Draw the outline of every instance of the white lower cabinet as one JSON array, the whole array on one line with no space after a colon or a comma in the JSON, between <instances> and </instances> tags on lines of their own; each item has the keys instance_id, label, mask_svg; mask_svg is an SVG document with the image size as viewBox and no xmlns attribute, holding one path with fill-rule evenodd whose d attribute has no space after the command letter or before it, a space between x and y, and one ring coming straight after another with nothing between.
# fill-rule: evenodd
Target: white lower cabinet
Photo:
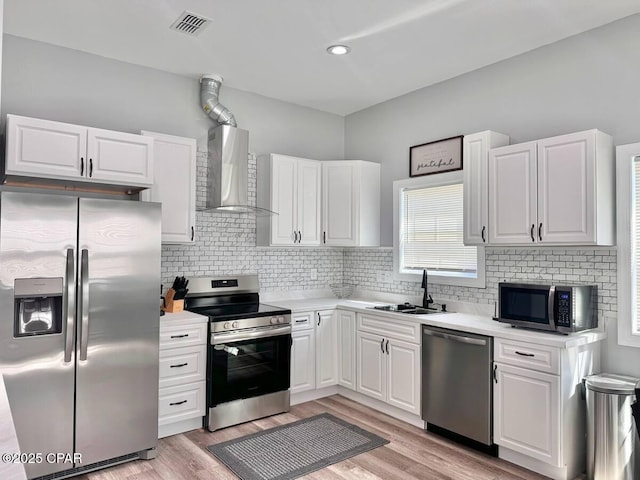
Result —
<instances>
[{"instance_id":1,"label":"white lower cabinet","mask_svg":"<svg viewBox=\"0 0 640 480\"><path fill-rule=\"evenodd\" d=\"M570 480L581 474L586 469L585 418L585 405L581 382L585 376L600 371L600 343L561 348L498 338L494 338L494 442L500 446L499 457L557 480Z\"/></svg>"},{"instance_id":2,"label":"white lower cabinet","mask_svg":"<svg viewBox=\"0 0 640 480\"><path fill-rule=\"evenodd\" d=\"M364 314L358 314L357 331L357 370L356 375L358 392L414 414L420 415L420 325L399 321L389 322L387 318Z\"/></svg>"},{"instance_id":3,"label":"white lower cabinet","mask_svg":"<svg viewBox=\"0 0 640 480\"><path fill-rule=\"evenodd\" d=\"M337 381L338 385L354 390L356 390L356 315L354 312L337 309L336 314L338 349L338 376Z\"/></svg>"},{"instance_id":4,"label":"white lower cabinet","mask_svg":"<svg viewBox=\"0 0 640 480\"><path fill-rule=\"evenodd\" d=\"M292 316L292 341L291 366L290 393L294 394L335 385L338 383L339 360L338 355L338 333L335 309L295 313Z\"/></svg>"},{"instance_id":5,"label":"white lower cabinet","mask_svg":"<svg viewBox=\"0 0 640 480\"><path fill-rule=\"evenodd\" d=\"M547 374L508 365L496 364L494 400L494 443L504 446L557 466L559 458L558 424L559 418L559 376Z\"/></svg>"},{"instance_id":6,"label":"white lower cabinet","mask_svg":"<svg viewBox=\"0 0 640 480\"><path fill-rule=\"evenodd\" d=\"M337 349L338 345L337 324L335 310L316 311L316 333L316 388L322 388L338 384L338 358Z\"/></svg>"},{"instance_id":7,"label":"white lower cabinet","mask_svg":"<svg viewBox=\"0 0 640 480\"><path fill-rule=\"evenodd\" d=\"M316 388L315 373L315 331L312 327L307 329L292 332L291 365L290 394L293 394L315 389Z\"/></svg>"},{"instance_id":8,"label":"white lower cabinet","mask_svg":"<svg viewBox=\"0 0 640 480\"><path fill-rule=\"evenodd\" d=\"M205 414L206 400L207 318L186 311L174 314L166 314L160 322L159 381L158 427L158 437L161 438L202 427L202 418Z\"/></svg>"}]
</instances>

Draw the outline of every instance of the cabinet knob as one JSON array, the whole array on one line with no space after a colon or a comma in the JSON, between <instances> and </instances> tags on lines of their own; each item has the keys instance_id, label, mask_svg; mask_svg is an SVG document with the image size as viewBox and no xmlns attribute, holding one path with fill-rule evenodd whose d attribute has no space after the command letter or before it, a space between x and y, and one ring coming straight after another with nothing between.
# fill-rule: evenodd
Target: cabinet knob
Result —
<instances>
[{"instance_id":1,"label":"cabinet knob","mask_svg":"<svg viewBox=\"0 0 640 480\"><path fill-rule=\"evenodd\" d=\"M93 163L91 157L89 160L89 177L92 177L93 167Z\"/></svg>"},{"instance_id":2,"label":"cabinet knob","mask_svg":"<svg viewBox=\"0 0 640 480\"><path fill-rule=\"evenodd\" d=\"M542 221L539 225L538 231L538 235L539 241L542 241L541 230L542 232L542 225L543 227Z\"/></svg>"},{"instance_id":3,"label":"cabinet knob","mask_svg":"<svg viewBox=\"0 0 640 480\"><path fill-rule=\"evenodd\" d=\"M85 158L81 157L81 162L80 175L83 176L84 176L84 159Z\"/></svg>"},{"instance_id":4,"label":"cabinet knob","mask_svg":"<svg viewBox=\"0 0 640 480\"><path fill-rule=\"evenodd\" d=\"M486 226L483 226L481 232L481 237L484 244L486 242L485 235Z\"/></svg>"},{"instance_id":5,"label":"cabinet knob","mask_svg":"<svg viewBox=\"0 0 640 480\"><path fill-rule=\"evenodd\" d=\"M194 228L195 227L191 226L191 241L195 240L194 239Z\"/></svg>"},{"instance_id":6,"label":"cabinet knob","mask_svg":"<svg viewBox=\"0 0 640 480\"><path fill-rule=\"evenodd\" d=\"M534 232L535 226L535 224L532 224L530 232L530 234L532 242L535 242Z\"/></svg>"}]
</instances>

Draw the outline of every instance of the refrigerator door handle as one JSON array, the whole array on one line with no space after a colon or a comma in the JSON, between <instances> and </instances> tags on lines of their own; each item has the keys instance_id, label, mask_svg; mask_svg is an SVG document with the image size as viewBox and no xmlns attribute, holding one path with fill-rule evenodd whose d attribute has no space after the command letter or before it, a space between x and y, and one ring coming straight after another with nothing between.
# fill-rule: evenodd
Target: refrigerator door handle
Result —
<instances>
[{"instance_id":1,"label":"refrigerator door handle","mask_svg":"<svg viewBox=\"0 0 640 480\"><path fill-rule=\"evenodd\" d=\"M66 255L66 267L65 278L66 286L65 290L66 298L64 318L66 318L65 342L64 363L70 363L74 346L75 316L74 308L75 304L74 294L75 282L75 253L74 249L68 248Z\"/></svg>"},{"instance_id":2,"label":"refrigerator door handle","mask_svg":"<svg viewBox=\"0 0 640 480\"><path fill-rule=\"evenodd\" d=\"M81 289L80 310L81 314L80 337L80 353L79 360L87 360L88 341L89 331L88 333L89 323L89 283L88 260L88 249L83 249L81 253L81 266L80 277Z\"/></svg>"}]
</instances>

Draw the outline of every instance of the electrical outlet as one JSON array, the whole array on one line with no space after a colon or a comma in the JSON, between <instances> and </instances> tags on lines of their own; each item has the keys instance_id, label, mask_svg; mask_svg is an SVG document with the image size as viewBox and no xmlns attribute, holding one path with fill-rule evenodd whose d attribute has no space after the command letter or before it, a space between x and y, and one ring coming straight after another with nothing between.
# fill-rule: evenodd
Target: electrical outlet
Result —
<instances>
[{"instance_id":1,"label":"electrical outlet","mask_svg":"<svg viewBox=\"0 0 640 480\"><path fill-rule=\"evenodd\" d=\"M384 272L383 275L383 283L389 284L392 283L393 278L392 276L392 272Z\"/></svg>"},{"instance_id":2,"label":"electrical outlet","mask_svg":"<svg viewBox=\"0 0 640 480\"><path fill-rule=\"evenodd\" d=\"M318 270L314 268L315 269L310 269L310 279L313 280L317 280L318 274Z\"/></svg>"}]
</instances>

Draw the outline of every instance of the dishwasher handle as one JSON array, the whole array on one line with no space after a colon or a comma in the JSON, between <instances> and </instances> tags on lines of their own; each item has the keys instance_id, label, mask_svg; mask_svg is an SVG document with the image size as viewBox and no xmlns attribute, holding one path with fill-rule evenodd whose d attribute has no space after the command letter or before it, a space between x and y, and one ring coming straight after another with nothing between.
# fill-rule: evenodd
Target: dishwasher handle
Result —
<instances>
[{"instance_id":1,"label":"dishwasher handle","mask_svg":"<svg viewBox=\"0 0 640 480\"><path fill-rule=\"evenodd\" d=\"M423 334L424 334L453 341L466 344L482 346L486 346L487 340L470 337L453 334L449 334L441 332L437 332L432 330L427 329L423 329Z\"/></svg>"}]
</instances>

